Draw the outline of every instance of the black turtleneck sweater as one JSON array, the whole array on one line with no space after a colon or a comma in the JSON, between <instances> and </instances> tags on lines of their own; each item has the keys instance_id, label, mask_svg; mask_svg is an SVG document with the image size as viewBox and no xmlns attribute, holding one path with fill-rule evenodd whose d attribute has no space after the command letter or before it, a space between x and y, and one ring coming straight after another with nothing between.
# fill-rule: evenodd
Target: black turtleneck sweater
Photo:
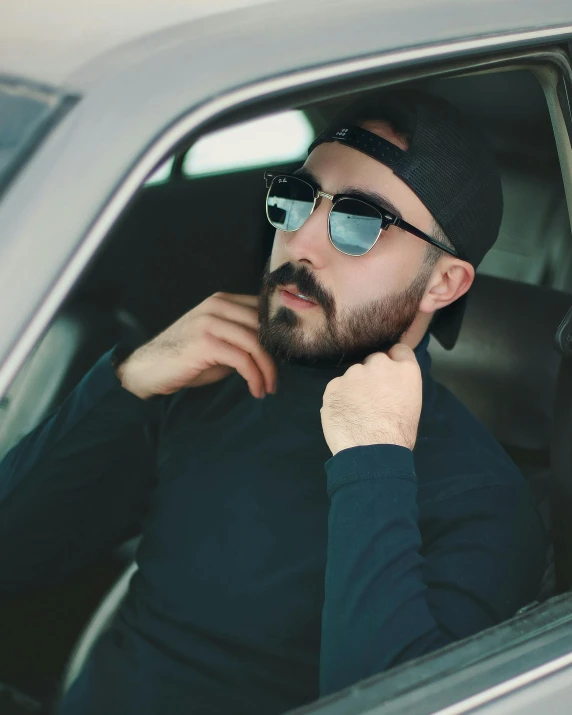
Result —
<instances>
[{"instance_id":1,"label":"black turtleneck sweater","mask_svg":"<svg viewBox=\"0 0 572 715\"><path fill-rule=\"evenodd\" d=\"M143 536L137 556L138 569L117 619L98 643L85 669L61 705L64 715L270 715L284 711L506 619L538 594L547 542L526 482L497 443L453 396L430 378L426 338L416 351L423 373L423 408L415 451L384 444L346 449L332 458L323 437L319 413L326 383L341 372L283 365L279 370L277 395L255 400L238 374L212 386L184 390L168 398L142 401L122 388L106 353L58 410L9 453L0 466L0 590L9 591L60 578L121 541L140 524Z\"/></svg>"}]
</instances>

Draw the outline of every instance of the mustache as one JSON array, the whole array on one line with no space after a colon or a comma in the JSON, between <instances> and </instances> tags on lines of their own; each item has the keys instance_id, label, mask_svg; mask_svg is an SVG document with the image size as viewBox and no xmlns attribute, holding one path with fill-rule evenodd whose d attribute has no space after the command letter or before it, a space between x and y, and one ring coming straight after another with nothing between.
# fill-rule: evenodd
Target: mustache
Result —
<instances>
[{"instance_id":1,"label":"mustache","mask_svg":"<svg viewBox=\"0 0 572 715\"><path fill-rule=\"evenodd\" d=\"M297 286L300 292L324 308L327 315L333 315L335 303L332 295L320 285L309 269L304 266L296 266L289 262L284 264L271 273L268 273L265 279L265 286L268 291L278 287L289 284L293 284Z\"/></svg>"}]
</instances>

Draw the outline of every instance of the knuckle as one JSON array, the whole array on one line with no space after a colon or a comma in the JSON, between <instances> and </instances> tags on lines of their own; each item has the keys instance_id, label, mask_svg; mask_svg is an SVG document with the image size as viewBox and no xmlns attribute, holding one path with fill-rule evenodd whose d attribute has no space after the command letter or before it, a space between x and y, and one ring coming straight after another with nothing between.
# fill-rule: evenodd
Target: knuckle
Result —
<instances>
[{"instance_id":1,"label":"knuckle","mask_svg":"<svg viewBox=\"0 0 572 715\"><path fill-rule=\"evenodd\" d=\"M413 351L410 347L401 343L399 343L392 348L392 352L393 356L399 359L405 360L406 359L415 359Z\"/></svg>"},{"instance_id":2,"label":"knuckle","mask_svg":"<svg viewBox=\"0 0 572 715\"><path fill-rule=\"evenodd\" d=\"M252 360L249 354L243 351L238 351L236 359L238 364L243 368L247 369L252 366Z\"/></svg>"},{"instance_id":3,"label":"knuckle","mask_svg":"<svg viewBox=\"0 0 572 715\"><path fill-rule=\"evenodd\" d=\"M207 298L203 303L203 307L204 306L209 309L221 309L222 305L225 301L224 294L220 293L215 293Z\"/></svg>"},{"instance_id":4,"label":"knuckle","mask_svg":"<svg viewBox=\"0 0 572 715\"><path fill-rule=\"evenodd\" d=\"M374 353L368 357L367 361L364 365L364 367L372 367L376 368L385 363L388 358L384 353Z\"/></svg>"},{"instance_id":5,"label":"knuckle","mask_svg":"<svg viewBox=\"0 0 572 715\"><path fill-rule=\"evenodd\" d=\"M340 383L341 378L334 378L327 384L325 392L329 394L336 390Z\"/></svg>"},{"instance_id":6,"label":"knuckle","mask_svg":"<svg viewBox=\"0 0 572 715\"><path fill-rule=\"evenodd\" d=\"M204 334L208 333L209 326L212 324L212 316L209 314L202 314L196 317L195 327L199 333Z\"/></svg>"},{"instance_id":7,"label":"knuckle","mask_svg":"<svg viewBox=\"0 0 572 715\"><path fill-rule=\"evenodd\" d=\"M198 350L207 350L211 353L217 353L217 340L207 332L200 334L200 342L196 343Z\"/></svg>"}]
</instances>

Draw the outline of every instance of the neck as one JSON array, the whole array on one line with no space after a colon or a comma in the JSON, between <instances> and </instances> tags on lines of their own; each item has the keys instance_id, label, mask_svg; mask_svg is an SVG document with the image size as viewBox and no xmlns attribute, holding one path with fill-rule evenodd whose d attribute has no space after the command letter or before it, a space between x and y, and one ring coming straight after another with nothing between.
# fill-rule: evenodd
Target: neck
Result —
<instances>
[{"instance_id":1,"label":"neck","mask_svg":"<svg viewBox=\"0 0 572 715\"><path fill-rule=\"evenodd\" d=\"M411 326L403 336L401 342L414 350L419 344L427 332L433 316L432 314L418 313Z\"/></svg>"}]
</instances>

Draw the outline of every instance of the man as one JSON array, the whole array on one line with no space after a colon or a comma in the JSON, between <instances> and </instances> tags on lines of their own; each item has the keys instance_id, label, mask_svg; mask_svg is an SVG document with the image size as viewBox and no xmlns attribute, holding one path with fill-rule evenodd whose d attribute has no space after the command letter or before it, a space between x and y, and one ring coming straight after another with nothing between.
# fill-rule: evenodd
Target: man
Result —
<instances>
[{"instance_id":1,"label":"man","mask_svg":"<svg viewBox=\"0 0 572 715\"><path fill-rule=\"evenodd\" d=\"M64 404L7 456L0 470L0 579L4 590L62 576L120 541L141 522L143 536L129 593L112 627L103 636L61 707L64 714L279 713L504 620L538 595L547 542L526 483L499 445L453 396L431 379L427 349L429 326L447 346L454 343L475 268L497 236L502 209L500 182L489 150L478 133L448 103L410 90L377 95L370 103L351 108L318 138L300 172L268 177L267 214L277 230L260 297L218 294L204 301L147 344L136 349L119 346L100 360Z\"/></svg>"}]
</instances>

